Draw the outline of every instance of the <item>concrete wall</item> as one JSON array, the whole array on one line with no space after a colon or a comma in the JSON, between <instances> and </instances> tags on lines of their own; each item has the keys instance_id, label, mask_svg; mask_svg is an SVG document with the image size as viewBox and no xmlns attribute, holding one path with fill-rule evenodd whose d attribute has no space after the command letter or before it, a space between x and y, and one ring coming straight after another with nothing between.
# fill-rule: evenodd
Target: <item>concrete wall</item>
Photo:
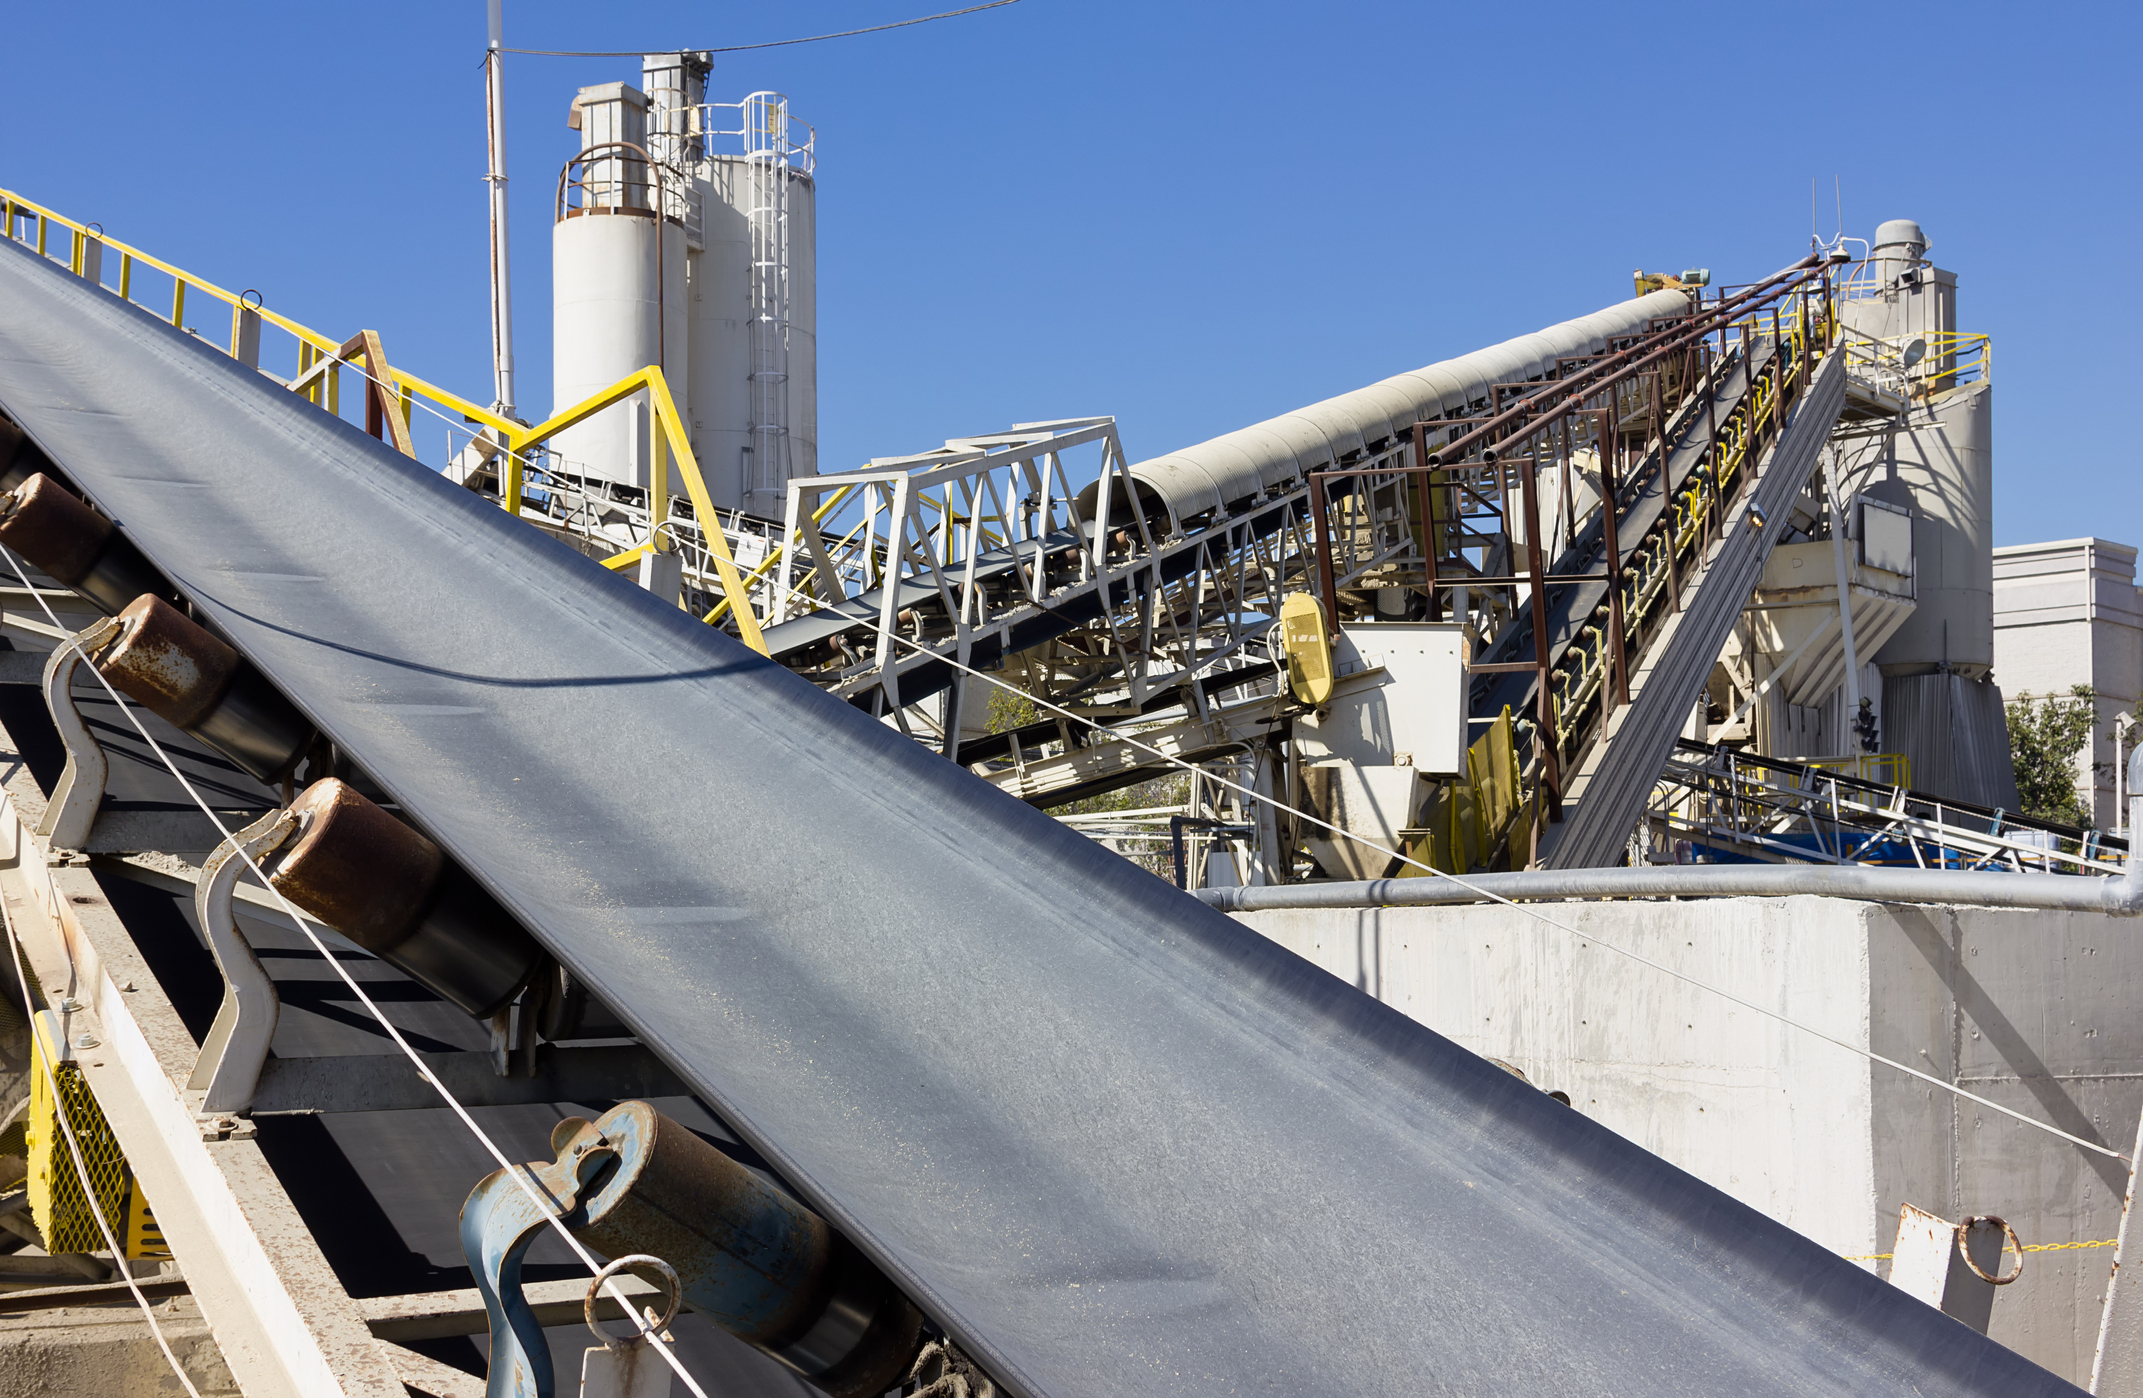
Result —
<instances>
[{"instance_id":1,"label":"concrete wall","mask_svg":"<svg viewBox=\"0 0 2143 1398\"><path fill-rule=\"evenodd\" d=\"M1674 971L2127 1153L2143 1106L2143 1026L2131 1009L2143 968L2140 929L2103 917L1795 899L1533 905L1540 917L1506 907L1249 913L1239 920L1475 1051L1514 1063L1543 1089L1569 1091L1575 1108L1845 1256L1889 1252L1904 1201L1951 1217L1990 1212L2010 1219L2026 1244L2112 1239L2126 1178L2123 1167L1674 978ZM2068 1379L2087 1381L2111 1248L2030 1253L2025 1277L1996 1299L1993 1336ZM1659 970L1607 949L1611 945L1658 963Z\"/></svg>"},{"instance_id":2,"label":"concrete wall","mask_svg":"<svg viewBox=\"0 0 2143 1398\"><path fill-rule=\"evenodd\" d=\"M2077 759L2079 790L2097 825L2112 828L2116 815L2113 731L2114 715L2134 711L2143 692L2143 594L2135 583L2136 548L2100 539L2090 538L1998 548L1994 554L1994 650L1996 673L2006 696L2065 694L2073 684L2090 684L2098 691L2098 728L2089 751Z\"/></svg>"}]
</instances>

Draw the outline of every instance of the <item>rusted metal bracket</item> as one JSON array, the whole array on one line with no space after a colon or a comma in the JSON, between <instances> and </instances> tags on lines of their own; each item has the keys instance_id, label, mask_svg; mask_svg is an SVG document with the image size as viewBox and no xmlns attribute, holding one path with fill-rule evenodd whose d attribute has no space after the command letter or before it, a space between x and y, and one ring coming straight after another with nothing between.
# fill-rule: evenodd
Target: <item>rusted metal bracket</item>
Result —
<instances>
[{"instance_id":1,"label":"rusted metal bracket","mask_svg":"<svg viewBox=\"0 0 2143 1398\"><path fill-rule=\"evenodd\" d=\"M417 455L409 425L402 417L394 377L385 358L379 333L372 330L361 330L345 342L333 356L322 356L286 385L291 392L304 393L333 369L361 355L364 360L367 430L414 459Z\"/></svg>"},{"instance_id":2,"label":"rusted metal bracket","mask_svg":"<svg viewBox=\"0 0 2143 1398\"><path fill-rule=\"evenodd\" d=\"M60 644L47 663L43 675L44 695L55 726L68 754L65 767L35 832L57 849L76 851L85 849L102 799L108 775L107 757L81 716L71 694L75 672L89 652L109 643L122 629L115 618L104 618Z\"/></svg>"},{"instance_id":3,"label":"rusted metal bracket","mask_svg":"<svg viewBox=\"0 0 2143 1398\"><path fill-rule=\"evenodd\" d=\"M242 1112L251 1107L279 1016L279 994L238 927L231 905L235 884L250 862L281 846L299 827L295 814L278 809L228 838L209 856L196 889L195 906L199 922L225 979L222 1005L202 1047L188 1083L188 1091L202 1094L195 1111L203 1117Z\"/></svg>"}]
</instances>

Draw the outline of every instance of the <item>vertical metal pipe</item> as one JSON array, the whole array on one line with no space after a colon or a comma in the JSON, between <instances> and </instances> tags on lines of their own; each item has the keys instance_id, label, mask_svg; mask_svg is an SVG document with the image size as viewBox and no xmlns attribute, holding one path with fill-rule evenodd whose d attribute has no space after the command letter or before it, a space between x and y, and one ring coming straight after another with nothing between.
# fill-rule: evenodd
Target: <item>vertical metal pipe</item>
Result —
<instances>
[{"instance_id":1,"label":"vertical metal pipe","mask_svg":"<svg viewBox=\"0 0 2143 1398\"><path fill-rule=\"evenodd\" d=\"M487 0L488 39L486 62L488 169L492 330L495 382L494 412L510 417L515 416L515 402L507 212L507 185L503 98L503 43L502 0Z\"/></svg>"},{"instance_id":2,"label":"vertical metal pipe","mask_svg":"<svg viewBox=\"0 0 2143 1398\"><path fill-rule=\"evenodd\" d=\"M1313 520L1320 602L1325 609L1328 627L1336 634L1338 623L1330 535L1323 473L1312 473L1310 477L1310 501Z\"/></svg>"},{"instance_id":3,"label":"vertical metal pipe","mask_svg":"<svg viewBox=\"0 0 2143 1398\"><path fill-rule=\"evenodd\" d=\"M1664 499L1663 510L1669 579L1669 614L1680 612L1679 538L1675 515L1677 499L1670 472L1660 399L1664 389L1663 370L1652 374L1648 408L1648 436L1655 440L1660 457L1660 482Z\"/></svg>"},{"instance_id":4,"label":"vertical metal pipe","mask_svg":"<svg viewBox=\"0 0 2143 1398\"><path fill-rule=\"evenodd\" d=\"M1533 473L1520 464L1519 473L1527 529L1528 561L1536 675L1536 710L1539 728L1537 746L1541 756L1541 780L1549 795L1549 819L1561 821L1562 811L1557 734L1552 693L1543 569L1540 547L1537 490Z\"/></svg>"},{"instance_id":5,"label":"vertical metal pipe","mask_svg":"<svg viewBox=\"0 0 2143 1398\"><path fill-rule=\"evenodd\" d=\"M1434 470L1427 465L1426 435L1427 431L1425 424L1418 422L1412 428L1413 464L1418 470L1419 487L1417 506L1424 555L1427 598L1427 620L1434 622L1441 621L1441 607L1438 595L1438 555L1440 543L1435 526L1435 509L1433 503Z\"/></svg>"},{"instance_id":6,"label":"vertical metal pipe","mask_svg":"<svg viewBox=\"0 0 2143 1398\"><path fill-rule=\"evenodd\" d=\"M1609 621L1611 632L1611 659L1614 683L1614 699L1606 708L1610 714L1614 704L1627 705L1630 701L1629 696L1624 617L1621 598L1621 570L1619 558L1617 480L1611 464L1603 459L1602 494L1604 527L1607 556Z\"/></svg>"}]
</instances>

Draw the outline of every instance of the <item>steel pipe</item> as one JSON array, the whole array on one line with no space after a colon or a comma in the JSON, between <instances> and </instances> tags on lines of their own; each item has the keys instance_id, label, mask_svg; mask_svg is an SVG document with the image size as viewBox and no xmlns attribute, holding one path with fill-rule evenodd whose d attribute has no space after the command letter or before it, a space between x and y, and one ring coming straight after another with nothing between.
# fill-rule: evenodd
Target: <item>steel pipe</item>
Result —
<instances>
[{"instance_id":1,"label":"steel pipe","mask_svg":"<svg viewBox=\"0 0 2143 1398\"><path fill-rule=\"evenodd\" d=\"M170 584L116 528L111 520L97 513L51 476L37 471L0 497L0 542L110 616L119 612L140 596L173 596ZM5 430L0 430L0 456L6 456ZM0 429L12 429L12 424L0 423Z\"/></svg>"},{"instance_id":2,"label":"steel pipe","mask_svg":"<svg viewBox=\"0 0 2143 1398\"><path fill-rule=\"evenodd\" d=\"M309 720L237 652L158 596L143 593L117 614L121 631L90 658L116 690L219 751L255 779L271 784L289 775L314 741L316 730Z\"/></svg>"},{"instance_id":3,"label":"steel pipe","mask_svg":"<svg viewBox=\"0 0 2143 1398\"><path fill-rule=\"evenodd\" d=\"M1604 899L1824 896L1880 902L1941 904L2104 913L2122 917L2143 916L2143 859L2132 854L2125 874L2116 877L1769 864L1542 870L1467 875L1463 883L1440 877L1196 890L1194 897L1222 912L1462 905L1504 899L1521 902ZM2143 779L2143 749L2130 766L2131 780ZM2143 816L2143 798L2131 798L2131 822Z\"/></svg>"},{"instance_id":4,"label":"steel pipe","mask_svg":"<svg viewBox=\"0 0 2143 1398\"><path fill-rule=\"evenodd\" d=\"M509 1003L537 971L545 957L525 928L430 839L394 817L341 780L327 777L310 785L290 807L301 827L287 854L268 871L270 885L304 912L410 975L473 1016L485 1019Z\"/></svg>"}]
</instances>

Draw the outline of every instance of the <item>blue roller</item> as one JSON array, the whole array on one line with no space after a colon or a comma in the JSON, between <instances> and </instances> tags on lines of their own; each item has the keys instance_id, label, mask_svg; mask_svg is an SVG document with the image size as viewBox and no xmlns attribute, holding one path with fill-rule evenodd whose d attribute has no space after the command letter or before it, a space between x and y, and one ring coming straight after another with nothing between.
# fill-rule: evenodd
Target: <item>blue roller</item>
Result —
<instances>
[{"instance_id":1,"label":"blue roller","mask_svg":"<svg viewBox=\"0 0 2143 1398\"><path fill-rule=\"evenodd\" d=\"M1820 1394L2065 1394L2079 1391L1290 954L173 328L12 244L0 249L0 405L246 655L590 985L825 1217L1019 1395Z\"/></svg>"}]
</instances>

